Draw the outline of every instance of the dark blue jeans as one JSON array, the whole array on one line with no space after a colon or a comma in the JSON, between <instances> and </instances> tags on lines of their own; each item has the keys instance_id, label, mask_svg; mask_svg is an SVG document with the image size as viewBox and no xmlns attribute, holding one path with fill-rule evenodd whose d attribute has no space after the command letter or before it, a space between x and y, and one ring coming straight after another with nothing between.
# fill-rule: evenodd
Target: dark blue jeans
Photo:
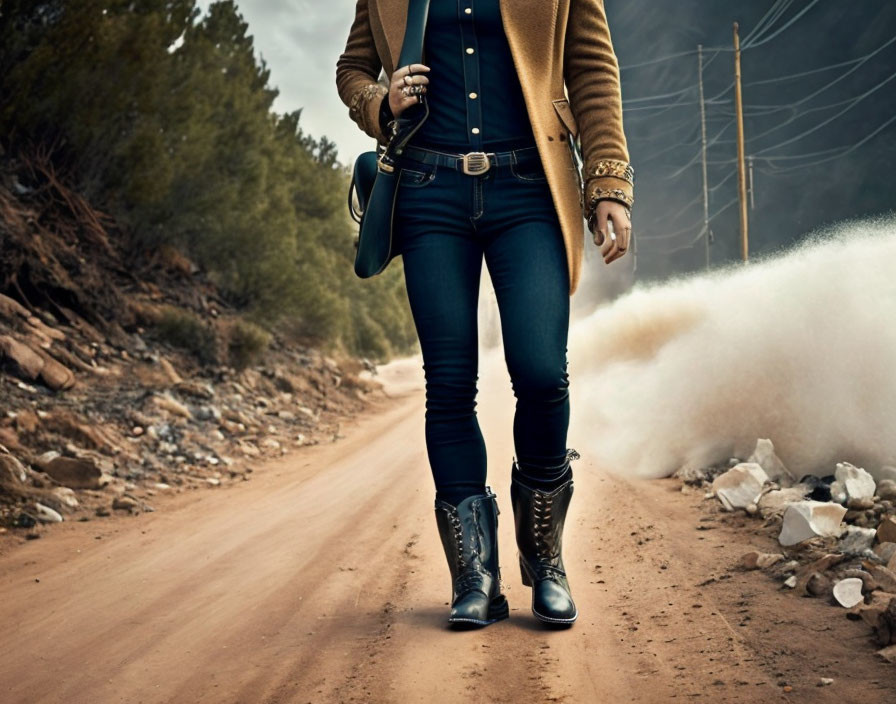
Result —
<instances>
[{"instance_id":1,"label":"dark blue jeans","mask_svg":"<svg viewBox=\"0 0 896 704\"><path fill-rule=\"evenodd\" d=\"M438 498L455 505L466 497L483 492L486 480L486 450L475 412L478 374L477 306L483 257L495 289L499 308L506 362L516 400L513 433L518 468L527 477L554 476L565 462L569 412L567 345L569 317L569 278L560 225L540 162L493 168L482 176L405 160L395 211L395 248L403 257L407 292L421 346L426 383L425 437Z\"/></svg>"}]
</instances>

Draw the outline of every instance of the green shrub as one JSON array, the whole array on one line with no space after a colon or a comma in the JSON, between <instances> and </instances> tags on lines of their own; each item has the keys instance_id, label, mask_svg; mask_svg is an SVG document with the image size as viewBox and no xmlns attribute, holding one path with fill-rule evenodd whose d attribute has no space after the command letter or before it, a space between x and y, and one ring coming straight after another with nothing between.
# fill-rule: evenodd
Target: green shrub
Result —
<instances>
[{"instance_id":1,"label":"green shrub","mask_svg":"<svg viewBox=\"0 0 896 704\"><path fill-rule=\"evenodd\" d=\"M237 369L242 370L258 361L267 349L271 341L271 334L259 326L251 322L242 320L236 320L230 326L228 332L228 356L230 364Z\"/></svg>"},{"instance_id":2,"label":"green shrub","mask_svg":"<svg viewBox=\"0 0 896 704\"><path fill-rule=\"evenodd\" d=\"M172 307L165 307L156 325L156 333L162 341L190 352L201 364L211 364L218 362L217 345L217 339L214 329L204 323L195 315L188 311Z\"/></svg>"}]
</instances>

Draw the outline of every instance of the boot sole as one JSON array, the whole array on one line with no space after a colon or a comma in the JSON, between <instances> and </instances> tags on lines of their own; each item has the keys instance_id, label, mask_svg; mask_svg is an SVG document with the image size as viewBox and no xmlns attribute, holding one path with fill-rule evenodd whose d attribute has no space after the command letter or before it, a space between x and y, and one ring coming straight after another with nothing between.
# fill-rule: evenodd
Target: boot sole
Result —
<instances>
[{"instance_id":1,"label":"boot sole","mask_svg":"<svg viewBox=\"0 0 896 704\"><path fill-rule=\"evenodd\" d=\"M459 630L486 626L509 617L509 605L504 594L493 600L489 607L487 620L466 618L449 618L447 622Z\"/></svg>"},{"instance_id":2,"label":"boot sole","mask_svg":"<svg viewBox=\"0 0 896 704\"><path fill-rule=\"evenodd\" d=\"M534 590L533 588L531 610L536 619L548 625L559 627L570 627L577 619L578 614L577 611L572 617L563 619L544 615L536 611L534 604ZM521 556L519 560L520 566L521 578L524 586L533 587L533 582L526 569Z\"/></svg>"},{"instance_id":3,"label":"boot sole","mask_svg":"<svg viewBox=\"0 0 896 704\"><path fill-rule=\"evenodd\" d=\"M569 619L560 619L539 614L534 607L534 601L533 599L532 613L538 620L546 624L559 627L570 627L577 619L577 613Z\"/></svg>"}]
</instances>

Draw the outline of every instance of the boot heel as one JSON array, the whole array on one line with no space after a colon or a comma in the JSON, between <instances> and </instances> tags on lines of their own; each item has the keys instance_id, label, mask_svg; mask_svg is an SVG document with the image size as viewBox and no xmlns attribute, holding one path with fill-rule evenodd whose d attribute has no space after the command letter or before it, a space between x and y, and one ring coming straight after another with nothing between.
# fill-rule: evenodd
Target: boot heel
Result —
<instances>
[{"instance_id":1,"label":"boot heel","mask_svg":"<svg viewBox=\"0 0 896 704\"><path fill-rule=\"evenodd\" d=\"M528 587L532 587L532 581L528 574L528 573L523 561L523 558L520 556L519 560L521 576L523 585Z\"/></svg>"},{"instance_id":2,"label":"boot heel","mask_svg":"<svg viewBox=\"0 0 896 704\"><path fill-rule=\"evenodd\" d=\"M495 621L508 618L509 614L509 605L505 596L501 595L491 602L489 606L488 615L489 619Z\"/></svg>"}]
</instances>

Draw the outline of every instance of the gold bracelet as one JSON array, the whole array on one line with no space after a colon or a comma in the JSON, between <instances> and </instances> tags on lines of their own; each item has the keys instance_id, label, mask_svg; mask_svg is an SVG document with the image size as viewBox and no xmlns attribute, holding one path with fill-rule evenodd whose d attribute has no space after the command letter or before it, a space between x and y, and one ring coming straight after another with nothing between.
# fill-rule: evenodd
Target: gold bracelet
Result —
<instances>
[{"instance_id":1,"label":"gold bracelet","mask_svg":"<svg viewBox=\"0 0 896 704\"><path fill-rule=\"evenodd\" d=\"M599 160L592 172L588 174L588 178L608 176L624 180L633 185L634 185L634 170L632 165L626 162L617 160Z\"/></svg>"}]
</instances>

